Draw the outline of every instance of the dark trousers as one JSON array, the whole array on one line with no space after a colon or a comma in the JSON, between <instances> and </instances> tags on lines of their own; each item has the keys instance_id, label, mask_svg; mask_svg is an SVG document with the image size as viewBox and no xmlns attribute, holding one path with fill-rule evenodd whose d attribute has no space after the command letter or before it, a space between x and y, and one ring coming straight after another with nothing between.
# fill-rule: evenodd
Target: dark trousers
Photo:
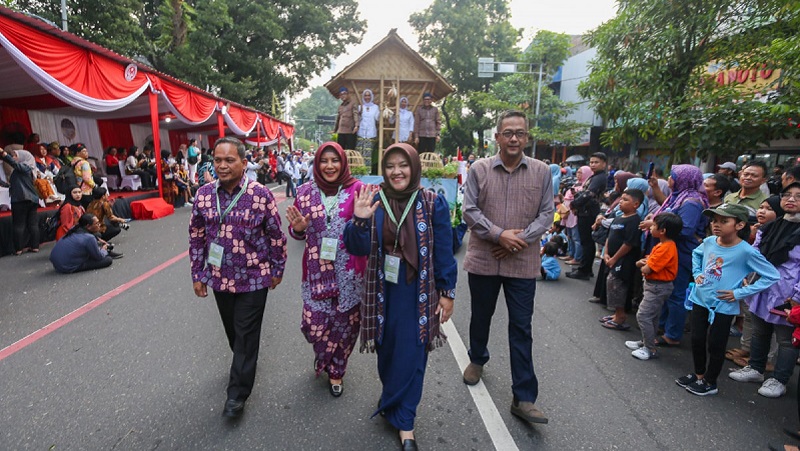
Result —
<instances>
[{"instance_id":1,"label":"dark trousers","mask_svg":"<svg viewBox=\"0 0 800 451\"><path fill-rule=\"evenodd\" d=\"M116 236L121 232L121 228L114 222L108 221L106 225L106 231L100 234L100 238L104 241L108 242L109 241Z\"/></svg>"},{"instance_id":2,"label":"dark trousers","mask_svg":"<svg viewBox=\"0 0 800 451\"><path fill-rule=\"evenodd\" d=\"M38 204L31 201L11 202L12 219L12 223L15 251L19 251L26 247L37 249L39 248L39 230L37 213L38 209Z\"/></svg>"},{"instance_id":3,"label":"dark trousers","mask_svg":"<svg viewBox=\"0 0 800 451\"><path fill-rule=\"evenodd\" d=\"M715 384L725 361L724 357L731 325L735 316L716 313L712 324L708 324L709 310L696 304L692 306L691 317L692 338L691 343L695 374L704 375L705 380L710 384ZM706 354L708 350L708 360Z\"/></svg>"},{"instance_id":4,"label":"dark trousers","mask_svg":"<svg viewBox=\"0 0 800 451\"><path fill-rule=\"evenodd\" d=\"M259 348L261 328L267 295L267 288L251 292L233 293L214 291L214 295L233 356L227 393L228 399L243 401L248 398L254 385Z\"/></svg>"},{"instance_id":5,"label":"dark trousers","mask_svg":"<svg viewBox=\"0 0 800 451\"><path fill-rule=\"evenodd\" d=\"M499 292L502 285L507 306L509 319L508 330L512 378L512 391L516 400L535 402L538 397L538 381L534 371L532 356L532 321L536 283L535 279L512 278L499 276L485 276L469 273L468 277L470 290L472 315L470 321L470 347L469 354L471 362L483 366L489 359L488 343L492 318L496 308Z\"/></svg>"},{"instance_id":6,"label":"dark trousers","mask_svg":"<svg viewBox=\"0 0 800 451\"><path fill-rule=\"evenodd\" d=\"M596 214L592 216L577 216L577 225L579 233L582 250L582 258L579 265L574 270L586 274L592 274L596 250L596 246L591 234L592 230L591 228L595 221Z\"/></svg>"},{"instance_id":7,"label":"dark trousers","mask_svg":"<svg viewBox=\"0 0 800 451\"><path fill-rule=\"evenodd\" d=\"M75 272L78 272L91 270L105 268L111 265L113 261L111 257L107 256L100 260L88 260L81 265Z\"/></svg>"},{"instance_id":8,"label":"dark trousers","mask_svg":"<svg viewBox=\"0 0 800 451\"><path fill-rule=\"evenodd\" d=\"M418 151L419 153L430 152L435 152L436 138L434 137L419 137Z\"/></svg>"},{"instance_id":9,"label":"dark trousers","mask_svg":"<svg viewBox=\"0 0 800 451\"><path fill-rule=\"evenodd\" d=\"M346 134L342 133L338 133L337 142L343 149L348 150L353 150L356 148L357 136L355 133Z\"/></svg>"}]
</instances>

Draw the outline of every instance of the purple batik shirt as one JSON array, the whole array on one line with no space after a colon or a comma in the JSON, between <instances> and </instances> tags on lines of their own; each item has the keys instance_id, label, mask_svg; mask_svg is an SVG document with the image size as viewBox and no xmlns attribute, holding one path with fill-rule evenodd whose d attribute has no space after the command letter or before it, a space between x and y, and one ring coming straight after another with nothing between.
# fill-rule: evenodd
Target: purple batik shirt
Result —
<instances>
[{"instance_id":1,"label":"purple batik shirt","mask_svg":"<svg viewBox=\"0 0 800 451\"><path fill-rule=\"evenodd\" d=\"M189 236L192 282L202 282L214 290L233 293L250 292L270 287L274 278L282 278L286 259L286 237L282 231L279 213L272 192L257 182L249 182L245 191L220 227L220 216L217 209L216 197L219 193L220 207L223 213L243 187L246 177L242 177L237 188L230 194L223 189L218 189L218 182L203 185L196 194L189 226ZM221 268L207 263L209 247L213 241L225 248Z\"/></svg>"}]
</instances>

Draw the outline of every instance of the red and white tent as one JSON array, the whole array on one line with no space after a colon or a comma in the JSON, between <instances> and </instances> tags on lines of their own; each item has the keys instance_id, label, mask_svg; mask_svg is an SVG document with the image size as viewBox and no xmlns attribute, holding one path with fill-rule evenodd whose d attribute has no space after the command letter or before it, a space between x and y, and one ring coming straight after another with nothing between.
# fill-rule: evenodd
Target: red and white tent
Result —
<instances>
[{"instance_id":1,"label":"red and white tent","mask_svg":"<svg viewBox=\"0 0 800 451\"><path fill-rule=\"evenodd\" d=\"M103 147L142 145L144 140L152 140L157 156L164 144L174 151L191 136L207 143L220 136L255 137L256 142L268 142L284 138L291 141L295 127L257 110L224 99L99 46L37 19L0 7L0 81L0 126L4 129L12 123L39 134L42 142L57 141L62 144L84 142L95 157L101 157Z\"/></svg>"}]
</instances>

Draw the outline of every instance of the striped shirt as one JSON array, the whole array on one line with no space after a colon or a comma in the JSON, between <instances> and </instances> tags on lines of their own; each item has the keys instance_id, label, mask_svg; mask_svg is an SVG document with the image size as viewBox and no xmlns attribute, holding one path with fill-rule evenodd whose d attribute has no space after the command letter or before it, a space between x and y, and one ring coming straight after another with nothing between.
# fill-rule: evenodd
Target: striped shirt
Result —
<instances>
[{"instance_id":1,"label":"striped shirt","mask_svg":"<svg viewBox=\"0 0 800 451\"><path fill-rule=\"evenodd\" d=\"M539 239L553 224L554 211L552 179L548 165L529 157L523 157L517 167L510 171L505 168L498 155L478 161L471 166L465 189L463 218L472 231L463 268L470 273L481 275L496 275L507 277L533 279L540 274L541 259L539 249ZM492 250L497 247L500 235L505 229L522 229L521 237L530 246L498 261L492 254Z\"/></svg>"}]
</instances>

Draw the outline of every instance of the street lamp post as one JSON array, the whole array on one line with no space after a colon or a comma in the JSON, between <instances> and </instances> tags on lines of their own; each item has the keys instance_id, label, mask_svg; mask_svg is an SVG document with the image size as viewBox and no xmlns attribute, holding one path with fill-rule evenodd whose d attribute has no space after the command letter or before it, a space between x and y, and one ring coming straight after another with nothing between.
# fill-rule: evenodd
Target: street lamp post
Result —
<instances>
[{"instance_id":1,"label":"street lamp post","mask_svg":"<svg viewBox=\"0 0 800 451\"><path fill-rule=\"evenodd\" d=\"M535 105L535 121L534 126L538 128L543 72L543 63L539 63L538 72L535 68L536 64L517 62L495 62L493 57L478 57L478 78L493 78L496 73L538 74L538 81ZM537 139L534 138L532 151L534 156L536 152Z\"/></svg>"}]
</instances>

